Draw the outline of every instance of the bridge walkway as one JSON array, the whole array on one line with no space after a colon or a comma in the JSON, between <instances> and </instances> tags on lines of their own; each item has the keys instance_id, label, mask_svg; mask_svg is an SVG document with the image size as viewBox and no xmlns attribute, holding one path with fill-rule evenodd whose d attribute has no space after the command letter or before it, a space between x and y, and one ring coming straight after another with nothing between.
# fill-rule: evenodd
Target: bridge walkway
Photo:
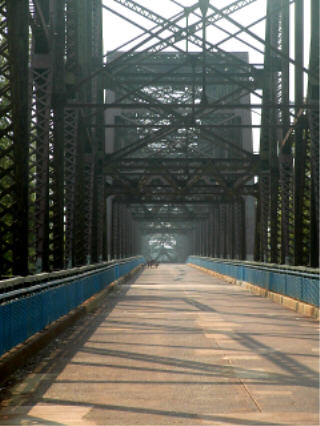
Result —
<instances>
[{"instance_id":1,"label":"bridge walkway","mask_svg":"<svg viewBox=\"0 0 320 426\"><path fill-rule=\"evenodd\" d=\"M178 424L269 425L318 425L318 323L263 298L249 294L246 290L226 283L188 265L162 265L157 269L146 269L130 282L115 287L97 311L84 317L30 360L25 368L17 371L9 388L4 389L0 412L0 424L91 425L166 425Z\"/></svg>"}]
</instances>

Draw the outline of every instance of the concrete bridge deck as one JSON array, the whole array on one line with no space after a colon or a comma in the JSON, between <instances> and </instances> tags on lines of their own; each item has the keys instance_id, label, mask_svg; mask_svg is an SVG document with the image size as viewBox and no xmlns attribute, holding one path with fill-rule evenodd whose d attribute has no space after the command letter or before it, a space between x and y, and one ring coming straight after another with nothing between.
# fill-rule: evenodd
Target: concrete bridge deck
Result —
<instances>
[{"instance_id":1,"label":"concrete bridge deck","mask_svg":"<svg viewBox=\"0 0 320 426\"><path fill-rule=\"evenodd\" d=\"M32 359L25 368L17 372L10 388L4 390L0 413L0 424L91 425L161 425L170 424L281 425L318 425L318 323L263 298L251 295L243 289L232 285L185 265L160 265L159 269L147 269L130 282L116 287L96 312L83 318Z\"/></svg>"}]
</instances>

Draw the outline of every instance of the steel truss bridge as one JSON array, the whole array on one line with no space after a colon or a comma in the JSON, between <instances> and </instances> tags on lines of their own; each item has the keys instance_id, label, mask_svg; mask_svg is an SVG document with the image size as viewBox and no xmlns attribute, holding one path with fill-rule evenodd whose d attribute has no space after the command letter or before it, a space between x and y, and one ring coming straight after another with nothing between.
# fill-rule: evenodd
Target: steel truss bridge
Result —
<instances>
[{"instance_id":1,"label":"steel truss bridge","mask_svg":"<svg viewBox=\"0 0 320 426\"><path fill-rule=\"evenodd\" d=\"M155 2L123 0L0 0L0 271L2 277L63 269L113 259L125 258L141 253L167 261L182 261L190 254L220 258L246 259L279 264L318 266L319 198L319 0L265 0L266 14L257 20L251 12L261 4L261 0L232 0L223 2L167 0L176 6L175 16L161 16ZM137 26L140 35L106 55L103 49L103 14L125 20L128 26ZM224 43L230 39L243 44L240 52L225 50ZM250 48L264 56L262 63L252 63L247 52ZM252 129L260 130L260 148L257 153L253 148ZM311 21L305 26L304 14L307 3L311 5ZM265 36L256 35L254 28L259 23L265 23ZM248 21L244 26L237 15L247 10ZM220 39L212 39L210 31L215 28L224 36ZM303 62L304 52L310 47L308 66ZM258 123L253 121L252 112L261 116Z\"/></svg>"}]
</instances>

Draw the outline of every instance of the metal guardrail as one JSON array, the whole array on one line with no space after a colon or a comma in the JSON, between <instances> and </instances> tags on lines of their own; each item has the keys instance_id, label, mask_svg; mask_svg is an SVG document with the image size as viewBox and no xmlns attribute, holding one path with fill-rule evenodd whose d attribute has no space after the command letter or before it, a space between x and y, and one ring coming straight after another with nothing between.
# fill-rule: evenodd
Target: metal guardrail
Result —
<instances>
[{"instance_id":1,"label":"metal guardrail","mask_svg":"<svg viewBox=\"0 0 320 426\"><path fill-rule=\"evenodd\" d=\"M311 268L258 263L256 262L245 262L222 259L216 259L197 256L190 256L186 262L194 264L221 274L229 276L238 280L248 282L266 289L310 304L319 307L319 290L320 284L319 277L319 270Z\"/></svg>"},{"instance_id":2,"label":"metal guardrail","mask_svg":"<svg viewBox=\"0 0 320 426\"><path fill-rule=\"evenodd\" d=\"M35 285L65 278L71 278L92 271L96 271L104 269L117 263L121 263L124 261L120 259L121 260L114 260L107 262L102 262L85 266L75 267L68 269L49 272L43 272L43 273L25 276L16 276L11 278L7 278L0 280L0 293L8 292L14 289L25 288ZM129 261L129 258L124 260Z\"/></svg>"},{"instance_id":3,"label":"metal guardrail","mask_svg":"<svg viewBox=\"0 0 320 426\"><path fill-rule=\"evenodd\" d=\"M15 346L72 310L98 292L106 288L113 282L126 275L139 265L144 263L144 257L136 257L107 263L63 271L51 274L41 274L26 278L25 287L21 287L23 283L23 278L1 281L0 288L5 289L0 296L0 356ZM57 276L64 277L57 280Z\"/></svg>"}]
</instances>

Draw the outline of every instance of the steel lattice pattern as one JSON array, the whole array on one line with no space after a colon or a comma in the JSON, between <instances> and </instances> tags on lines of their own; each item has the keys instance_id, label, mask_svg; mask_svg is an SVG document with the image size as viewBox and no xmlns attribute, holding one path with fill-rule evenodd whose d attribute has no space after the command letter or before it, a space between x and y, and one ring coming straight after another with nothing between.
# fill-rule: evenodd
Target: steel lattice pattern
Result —
<instances>
[{"instance_id":1,"label":"steel lattice pattern","mask_svg":"<svg viewBox=\"0 0 320 426\"><path fill-rule=\"evenodd\" d=\"M189 1L173 0L154 2L143 0L0 0L0 276L22 275L140 254L167 262L182 262L191 254L217 258L246 259L283 264L318 266L319 202L319 29L319 1L311 0L309 66L304 63L306 6L303 0L258 0ZM124 23L138 34L105 55L103 43L119 36L108 31L103 19ZM252 148L254 130L260 131L260 150ZM228 49L230 41L241 47L236 52ZM265 36L254 30L265 23ZM259 64L251 60L252 51L261 59ZM260 115L260 121L254 120L253 114ZM289 28L294 20L294 32ZM294 87L290 83L294 73Z\"/></svg>"},{"instance_id":2,"label":"steel lattice pattern","mask_svg":"<svg viewBox=\"0 0 320 426\"><path fill-rule=\"evenodd\" d=\"M9 51L8 53L7 24L7 14L6 1L0 2L0 33L1 37L0 54L0 72L2 77L1 86L1 118L0 116L1 129L0 173L1 178L0 185L0 209L1 219L0 232L3 237L3 241L1 245L1 267L5 270L10 268L10 258L12 255L12 227L13 221L12 210L14 206L14 198L12 195L14 188L14 152L12 125L12 102L10 82L11 75L8 61Z\"/></svg>"}]
</instances>

